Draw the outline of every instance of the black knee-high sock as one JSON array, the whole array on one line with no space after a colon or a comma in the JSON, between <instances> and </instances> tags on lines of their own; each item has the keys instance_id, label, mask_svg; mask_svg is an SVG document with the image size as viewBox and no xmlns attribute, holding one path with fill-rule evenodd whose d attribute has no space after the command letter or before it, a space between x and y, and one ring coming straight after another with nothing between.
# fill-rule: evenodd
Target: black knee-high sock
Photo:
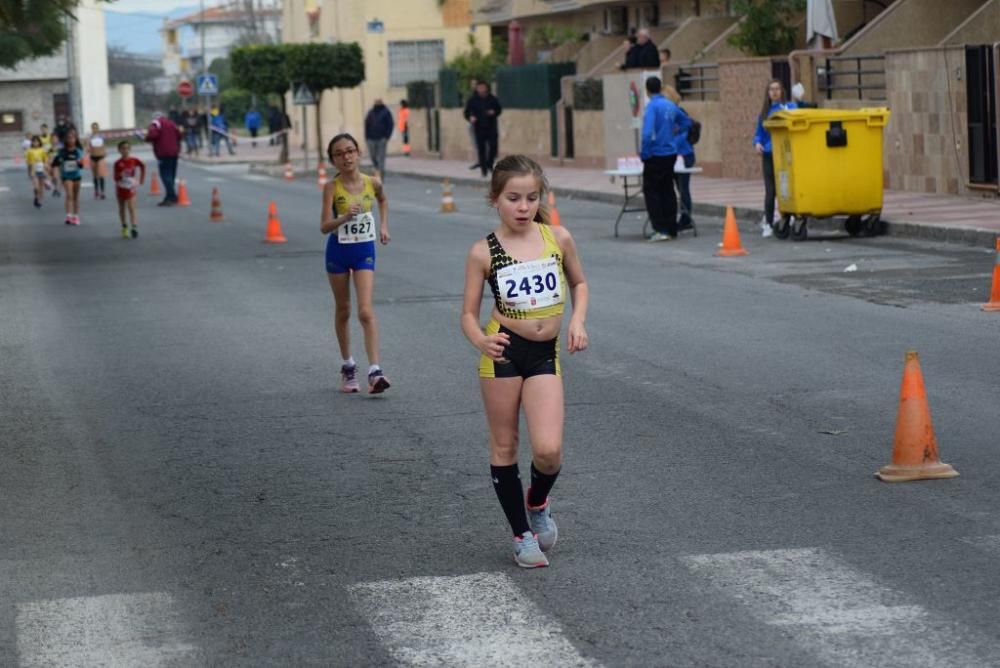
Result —
<instances>
[{"instance_id":1,"label":"black knee-high sock","mask_svg":"<svg viewBox=\"0 0 1000 668\"><path fill-rule=\"evenodd\" d=\"M524 504L523 488L519 475L518 464L507 466L490 466L494 489L515 536L519 536L530 529Z\"/></svg>"},{"instance_id":2,"label":"black knee-high sock","mask_svg":"<svg viewBox=\"0 0 1000 668\"><path fill-rule=\"evenodd\" d=\"M95 193L99 193L100 191L100 177L95 175L94 177L93 175L93 184L95 192Z\"/></svg>"},{"instance_id":3,"label":"black knee-high sock","mask_svg":"<svg viewBox=\"0 0 1000 668\"><path fill-rule=\"evenodd\" d=\"M105 177L101 176L100 178L99 176L100 192L103 194L105 191Z\"/></svg>"},{"instance_id":4,"label":"black knee-high sock","mask_svg":"<svg viewBox=\"0 0 1000 668\"><path fill-rule=\"evenodd\" d=\"M545 504L548 496L559 474L559 470L552 474L547 474L539 472L532 461L531 468L531 483L528 494L527 505L536 508Z\"/></svg>"}]
</instances>

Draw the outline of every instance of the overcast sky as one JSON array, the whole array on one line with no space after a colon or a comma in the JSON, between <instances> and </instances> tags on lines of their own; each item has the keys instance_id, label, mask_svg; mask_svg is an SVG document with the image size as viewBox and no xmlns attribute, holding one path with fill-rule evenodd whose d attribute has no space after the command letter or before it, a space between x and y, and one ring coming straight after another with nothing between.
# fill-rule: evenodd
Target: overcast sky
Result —
<instances>
[{"instance_id":1,"label":"overcast sky","mask_svg":"<svg viewBox=\"0 0 1000 668\"><path fill-rule=\"evenodd\" d=\"M118 12L144 12L161 15L169 12L175 8L197 4L197 1L187 0L117 0L105 6L107 10ZM205 6L211 6L218 3L212 0L207 0Z\"/></svg>"}]
</instances>

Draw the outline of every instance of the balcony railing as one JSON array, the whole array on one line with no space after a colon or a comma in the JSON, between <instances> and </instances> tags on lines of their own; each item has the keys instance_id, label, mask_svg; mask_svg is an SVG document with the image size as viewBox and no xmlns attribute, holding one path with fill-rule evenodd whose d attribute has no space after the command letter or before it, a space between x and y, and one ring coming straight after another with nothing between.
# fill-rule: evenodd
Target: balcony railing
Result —
<instances>
[{"instance_id":1,"label":"balcony railing","mask_svg":"<svg viewBox=\"0 0 1000 668\"><path fill-rule=\"evenodd\" d=\"M719 97L719 67L717 63L708 63L682 66L675 77L676 88L682 99L701 100L712 99L716 101Z\"/></svg>"},{"instance_id":2,"label":"balcony railing","mask_svg":"<svg viewBox=\"0 0 1000 668\"><path fill-rule=\"evenodd\" d=\"M818 61L824 64L817 68L817 84L819 91L825 93L827 100L846 96L836 94L840 91L849 91L852 99L856 93L858 100L866 99L881 100L886 99L884 55L862 55L860 56L831 56Z\"/></svg>"}]
</instances>

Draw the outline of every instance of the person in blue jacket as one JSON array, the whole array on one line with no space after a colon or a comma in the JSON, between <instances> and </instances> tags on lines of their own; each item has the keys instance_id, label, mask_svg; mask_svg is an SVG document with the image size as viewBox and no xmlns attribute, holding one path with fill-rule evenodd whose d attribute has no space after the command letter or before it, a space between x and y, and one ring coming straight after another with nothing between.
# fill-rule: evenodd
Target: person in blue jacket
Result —
<instances>
[{"instance_id":1,"label":"person in blue jacket","mask_svg":"<svg viewBox=\"0 0 1000 668\"><path fill-rule=\"evenodd\" d=\"M209 121L209 127L211 135L211 144L210 155L219 156L221 142L225 142L230 155L234 155L228 132L228 125L223 108L221 107L211 109Z\"/></svg>"},{"instance_id":2,"label":"person in blue jacket","mask_svg":"<svg viewBox=\"0 0 1000 668\"><path fill-rule=\"evenodd\" d=\"M246 129L252 138L251 143L252 147L256 147L256 138L262 122L262 116L254 105L245 114L244 121Z\"/></svg>"},{"instance_id":3,"label":"person in blue jacket","mask_svg":"<svg viewBox=\"0 0 1000 668\"><path fill-rule=\"evenodd\" d=\"M683 119L683 127L679 125L675 127L674 146L677 155L683 162L684 168L689 169L695 166L695 151L689 139L689 134L693 121L684 109L680 106L681 98L678 92L672 86L664 86L664 96L678 106L678 110ZM680 199L680 212L678 230L693 229L692 211L693 205L690 190L690 173L680 173L675 171L674 179Z\"/></svg>"},{"instance_id":4,"label":"person in blue jacket","mask_svg":"<svg viewBox=\"0 0 1000 668\"><path fill-rule=\"evenodd\" d=\"M674 189L674 163L676 159L675 132L686 132L690 127L690 120L677 106L662 95L662 83L659 77L648 77L644 85L649 98L643 118L640 158L643 162L643 192L647 210L654 232L649 240L654 242L673 240L677 235L677 201Z\"/></svg>"},{"instance_id":5,"label":"person in blue jacket","mask_svg":"<svg viewBox=\"0 0 1000 668\"><path fill-rule=\"evenodd\" d=\"M767 129L763 127L763 122L772 114L778 111L793 109L797 108L796 103L788 101L783 83L776 79L770 81L767 87L761 113L758 119L756 130L753 140L755 150L762 156L762 168L765 188L764 217L760 224L763 237L771 236L775 210L774 204L776 192L771 134Z\"/></svg>"}]
</instances>

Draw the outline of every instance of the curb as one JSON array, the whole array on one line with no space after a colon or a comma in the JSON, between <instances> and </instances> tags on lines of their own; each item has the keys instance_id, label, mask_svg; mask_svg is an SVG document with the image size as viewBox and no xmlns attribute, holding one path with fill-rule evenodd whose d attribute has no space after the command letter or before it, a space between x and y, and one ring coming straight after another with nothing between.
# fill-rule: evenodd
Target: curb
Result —
<instances>
[{"instance_id":1,"label":"curb","mask_svg":"<svg viewBox=\"0 0 1000 668\"><path fill-rule=\"evenodd\" d=\"M994 249L998 233L978 228L927 225L883 219L886 236L941 242ZM559 197L621 205L624 195L571 188L558 188ZM744 207L733 207L738 222L752 226L764 216L763 209ZM693 207L695 214L721 218L725 216L726 207L715 204L696 203ZM274 176L283 176L283 165L250 163L250 173L264 173ZM405 176L412 179L440 183L444 176L409 172L404 169L391 171L390 175ZM481 178L460 176L447 178L454 185L485 187L487 182ZM840 222L817 221L816 228L823 229L840 226ZM296 176L312 172L295 171Z\"/></svg>"}]
</instances>

